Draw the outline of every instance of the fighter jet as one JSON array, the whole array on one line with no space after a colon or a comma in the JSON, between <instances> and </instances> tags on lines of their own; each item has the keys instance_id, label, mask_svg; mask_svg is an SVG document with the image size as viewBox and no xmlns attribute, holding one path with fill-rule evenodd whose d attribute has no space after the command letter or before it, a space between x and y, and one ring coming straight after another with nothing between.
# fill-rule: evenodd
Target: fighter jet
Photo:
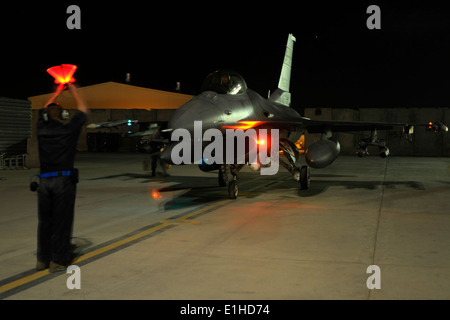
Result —
<instances>
[{"instance_id":1,"label":"fighter jet","mask_svg":"<svg viewBox=\"0 0 450 320\"><path fill-rule=\"evenodd\" d=\"M195 123L201 121L203 133L212 128L219 130L225 136L226 130L231 128L247 130L252 129L265 129L270 130L277 129L279 133L279 164L292 174L293 178L300 183L300 189L308 189L310 185L310 177L309 168L323 168L331 164L338 156L340 152L340 143L333 138L333 132L348 132L371 131L370 138L361 140L357 153L361 157L368 154L367 148L371 146L378 147L381 158L389 156L389 150L384 141L380 140L377 135L377 130L390 130L396 127L402 127L406 135L412 134L414 126L426 126L436 132L447 132L449 128L439 121L423 124L344 121L325 121L313 120L302 116L291 107L290 82L294 44L296 40L293 35L289 34L282 68L277 90L266 99L248 87L242 76L231 70L219 70L212 73L207 77L202 86L201 93L175 111L168 124L168 129L164 130L169 143L163 151L160 157L167 163L174 164L173 153L180 141L169 141L169 136L179 129L187 130L195 136ZM237 176L240 169L246 164L241 161L233 163L225 162L209 164L203 158L199 166L202 171L219 170L219 185L228 187L228 196L233 199L237 198L238 194ZM321 139L310 146L305 154L306 165L299 168L296 164L300 154L295 144L306 131L310 133L321 133ZM195 142L195 138L190 140L193 151ZM204 140L201 145L204 151L207 144ZM253 163L252 168L259 169L259 164ZM192 163L199 159L194 159L194 152L192 152ZM229 171L232 177L228 176Z\"/></svg>"}]
</instances>

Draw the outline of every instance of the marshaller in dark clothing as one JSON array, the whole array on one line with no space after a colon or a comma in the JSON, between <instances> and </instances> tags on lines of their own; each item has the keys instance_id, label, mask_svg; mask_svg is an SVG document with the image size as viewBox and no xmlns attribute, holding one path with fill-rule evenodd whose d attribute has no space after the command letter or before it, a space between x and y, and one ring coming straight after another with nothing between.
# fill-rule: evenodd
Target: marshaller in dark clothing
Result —
<instances>
[{"instance_id":1,"label":"marshaller in dark clothing","mask_svg":"<svg viewBox=\"0 0 450 320\"><path fill-rule=\"evenodd\" d=\"M77 104L78 109L68 123L63 122L63 111L60 105L52 103L62 89L56 93L39 113L37 129L37 134L39 149L39 156L41 168L39 177L41 182L38 188L38 226L37 259L36 270L42 270L49 267L51 272L64 271L70 263L72 258L71 241L74 218L74 211L76 195L76 185L78 181L78 170L74 168L76 149L81 128L87 121L87 108L77 93L75 86L69 84L69 89Z\"/></svg>"}]
</instances>

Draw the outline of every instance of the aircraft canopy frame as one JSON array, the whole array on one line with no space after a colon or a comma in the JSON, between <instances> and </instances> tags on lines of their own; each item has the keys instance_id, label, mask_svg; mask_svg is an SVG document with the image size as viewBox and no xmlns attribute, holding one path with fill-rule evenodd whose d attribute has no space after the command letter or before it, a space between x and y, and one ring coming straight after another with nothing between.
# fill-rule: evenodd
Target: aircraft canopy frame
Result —
<instances>
[{"instance_id":1,"label":"aircraft canopy frame","mask_svg":"<svg viewBox=\"0 0 450 320\"><path fill-rule=\"evenodd\" d=\"M245 81L242 76L238 73L230 70L217 70L207 76L203 83L201 88L201 92L210 91L215 92L219 94L236 95L244 93L247 91L247 85Z\"/></svg>"}]
</instances>

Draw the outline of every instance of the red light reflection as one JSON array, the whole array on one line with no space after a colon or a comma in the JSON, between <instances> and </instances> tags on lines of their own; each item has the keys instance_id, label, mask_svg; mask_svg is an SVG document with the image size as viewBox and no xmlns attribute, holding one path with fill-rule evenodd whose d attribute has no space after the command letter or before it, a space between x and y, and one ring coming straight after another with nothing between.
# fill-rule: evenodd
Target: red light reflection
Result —
<instances>
[{"instance_id":1,"label":"red light reflection","mask_svg":"<svg viewBox=\"0 0 450 320\"><path fill-rule=\"evenodd\" d=\"M159 200L163 198L159 191L157 189L153 189L151 195L152 193L152 198L156 200Z\"/></svg>"}]
</instances>

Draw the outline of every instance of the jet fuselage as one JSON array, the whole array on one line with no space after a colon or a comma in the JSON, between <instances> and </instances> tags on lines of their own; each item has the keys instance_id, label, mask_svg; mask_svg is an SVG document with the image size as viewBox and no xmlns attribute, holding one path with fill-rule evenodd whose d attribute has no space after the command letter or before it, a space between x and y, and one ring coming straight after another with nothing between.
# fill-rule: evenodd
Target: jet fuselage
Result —
<instances>
[{"instance_id":1,"label":"jet fuselage","mask_svg":"<svg viewBox=\"0 0 450 320\"><path fill-rule=\"evenodd\" d=\"M202 121L203 129L215 128L223 131L230 126L237 125L239 121L244 121L249 120L263 122L258 128L265 128L272 129L269 123L278 122L301 122L303 118L294 109L275 103L263 98L258 93L248 88L244 93L235 95L221 94L211 91L206 91L195 97L175 111L169 123L169 128L174 129L183 128L193 132L194 125L194 121ZM293 129L291 130L284 129L280 130L280 139L287 139L295 143L303 133L303 130ZM267 120L267 124L263 123Z\"/></svg>"}]
</instances>

